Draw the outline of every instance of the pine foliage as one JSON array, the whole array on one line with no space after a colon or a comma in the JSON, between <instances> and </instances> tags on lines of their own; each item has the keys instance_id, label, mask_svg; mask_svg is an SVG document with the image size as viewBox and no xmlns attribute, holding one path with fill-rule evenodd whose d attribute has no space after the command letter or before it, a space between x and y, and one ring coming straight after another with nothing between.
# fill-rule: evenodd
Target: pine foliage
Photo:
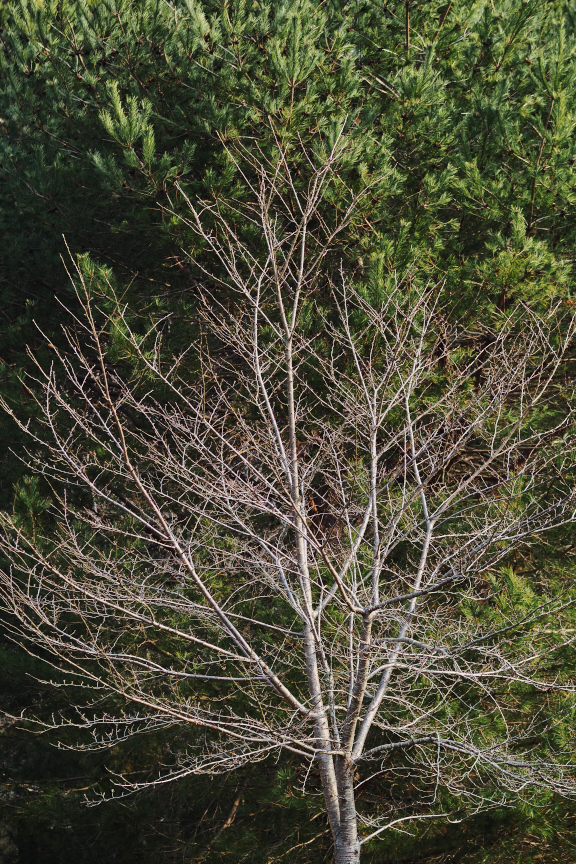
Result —
<instances>
[{"instance_id":1,"label":"pine foliage","mask_svg":"<svg viewBox=\"0 0 576 864\"><path fill-rule=\"evenodd\" d=\"M360 189L375 176L386 178L373 188L350 231L333 252L333 267L342 265L364 292L378 292L392 275L412 267L419 280L442 281L457 314L482 327L499 311L523 301L535 306L555 296L572 305L576 257L576 136L576 10L565 0L472 0L376 3L371 0L283 0L276 2L233 0L19 0L0 8L0 388L26 411L28 398L19 378L29 363L25 345L42 359L75 301L61 255L82 253L86 272L101 287L112 283L139 314L176 313L171 338L182 343L194 333L201 249L182 223L187 197L242 197L251 178L240 176L229 153L235 145L270 154L278 144L330 143L342 127L350 140L343 168L347 184ZM44 491L24 476L17 458L8 458L0 469L0 502L30 521L43 516ZM570 579L573 537L561 536L529 562L511 562L507 590L524 591L529 604L532 585L516 576L518 569L551 567L556 578ZM541 812L512 817L553 836L566 812L555 802L543 802ZM486 850L477 858L469 845L463 860L488 860L492 840L511 823L499 816L489 825L476 826ZM0 418L2 451L21 446L13 426ZM413 850L401 840L397 855L415 861ZM517 853L524 863L535 852L528 844ZM430 849L437 852L443 838L431 835Z\"/></svg>"}]
</instances>

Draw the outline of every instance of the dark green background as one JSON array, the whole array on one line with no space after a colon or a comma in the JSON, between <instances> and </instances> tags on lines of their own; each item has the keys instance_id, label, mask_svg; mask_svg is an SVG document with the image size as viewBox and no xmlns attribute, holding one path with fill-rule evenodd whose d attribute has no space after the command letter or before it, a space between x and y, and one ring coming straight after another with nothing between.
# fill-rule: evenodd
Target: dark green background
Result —
<instances>
[{"instance_id":1,"label":"dark green background","mask_svg":"<svg viewBox=\"0 0 576 864\"><path fill-rule=\"evenodd\" d=\"M569 306L574 300L576 170L576 13L573 3L556 0L458 0L454 2L308 2L109 0L21 0L0 6L0 389L22 415L34 409L21 380L36 359L45 364L77 302L64 264L82 252L85 272L98 283L110 279L136 313L173 315L172 341L183 346L195 332L196 272L192 263L203 255L179 218L186 210L176 182L191 196L246 194L223 148L238 136L269 149L272 127L284 141L311 141L344 125L353 145L343 170L350 185L366 174L385 175L337 252L357 281L375 282L417 260L419 278L441 280L458 313L484 321L511 302L556 297ZM306 800L297 791L301 767L284 760L218 778L194 777L115 802L87 808L84 801L110 791L109 771L130 771L151 779L170 750L186 744L186 729L155 738L137 738L114 751L91 756L56 748L56 738L24 731L22 722L5 721L0 738L0 862L27 864L172 861L299 862L330 860L329 838L314 777ZM574 806L549 798L538 808L489 812L460 824L389 836L366 852L373 862L572 862L575 858ZM38 682L49 673L20 647L4 642L0 659L0 707L13 715L25 710L40 717L66 710L67 693ZM42 517L43 489L26 474L21 436L5 416L0 416L0 505L25 519ZM572 571L572 537L559 536L545 553L547 565ZM219 832L239 799L233 824ZM535 568L542 566L542 551L535 550Z\"/></svg>"}]
</instances>

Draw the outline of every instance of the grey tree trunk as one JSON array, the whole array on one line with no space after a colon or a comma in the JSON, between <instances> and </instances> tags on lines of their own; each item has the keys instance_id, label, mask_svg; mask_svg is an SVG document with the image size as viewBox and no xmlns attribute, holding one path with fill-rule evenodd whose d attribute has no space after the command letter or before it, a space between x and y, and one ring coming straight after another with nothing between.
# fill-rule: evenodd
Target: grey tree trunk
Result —
<instances>
[{"instance_id":1,"label":"grey tree trunk","mask_svg":"<svg viewBox=\"0 0 576 864\"><path fill-rule=\"evenodd\" d=\"M335 864L359 864L360 858L360 844L358 836L358 829L354 791L354 767L350 760L339 757L337 761L336 769L339 803L339 827L334 838L335 847L334 858Z\"/></svg>"},{"instance_id":2,"label":"grey tree trunk","mask_svg":"<svg viewBox=\"0 0 576 864\"><path fill-rule=\"evenodd\" d=\"M359 864L360 858L360 845L357 839L355 842L351 843L336 841L335 845L334 864Z\"/></svg>"}]
</instances>

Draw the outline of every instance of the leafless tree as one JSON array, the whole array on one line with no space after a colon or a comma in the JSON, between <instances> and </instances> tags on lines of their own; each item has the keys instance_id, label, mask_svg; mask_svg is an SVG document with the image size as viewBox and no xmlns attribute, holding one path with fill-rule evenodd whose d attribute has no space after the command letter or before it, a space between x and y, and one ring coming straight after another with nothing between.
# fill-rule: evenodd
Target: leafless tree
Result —
<instances>
[{"instance_id":1,"label":"leafless tree","mask_svg":"<svg viewBox=\"0 0 576 864\"><path fill-rule=\"evenodd\" d=\"M567 365L576 323L561 304L534 311L520 304L473 331L447 313L441 284L420 284L416 264L411 272L359 287L345 271L331 272L337 241L352 224L360 198L342 187L337 170L347 141L341 135L331 149L300 155L300 168L280 145L275 157L238 148L229 152L251 193L243 202L189 201L189 225L204 245L202 261L213 260L201 280L203 337L170 360L161 344L166 321L154 322L145 334L108 288L105 304L76 270L85 315L68 330L69 349L32 385L41 418L35 426L18 421L33 437L29 463L53 485L50 530L32 532L3 513L1 551L13 564L1 575L2 605L9 611L13 637L37 646L80 687L76 724L93 733L93 747L108 747L129 735L180 724L199 729L194 745L156 783L198 772L224 772L286 750L319 771L337 864L359 861L361 844L408 820L448 817L445 795L475 809L543 788L570 795L575 789L570 748L549 744L573 687L552 665L555 650L570 643L570 594L536 582L527 600L499 571L544 534L575 521L573 408ZM371 807L356 800L359 789L378 776L411 781L411 802L384 797ZM117 360L119 341L132 357L129 374ZM529 716L523 707L526 693L544 693ZM126 790L140 785L119 777Z\"/></svg>"}]
</instances>

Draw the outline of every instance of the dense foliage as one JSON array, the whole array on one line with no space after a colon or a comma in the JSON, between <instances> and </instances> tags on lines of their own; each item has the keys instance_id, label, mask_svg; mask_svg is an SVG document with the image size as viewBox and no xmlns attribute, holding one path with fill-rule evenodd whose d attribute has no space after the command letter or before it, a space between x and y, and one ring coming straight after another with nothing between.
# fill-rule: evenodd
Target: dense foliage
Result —
<instances>
[{"instance_id":1,"label":"dense foliage","mask_svg":"<svg viewBox=\"0 0 576 864\"><path fill-rule=\"evenodd\" d=\"M139 314L173 313L171 340L182 345L196 332L195 311L203 250L186 229L184 193L190 197L243 195L251 178L239 176L225 147L234 141L267 154L276 142L329 141L344 127L350 142L346 181L359 187L376 174L386 178L375 187L349 232L334 251L334 262L367 288L417 262L418 279L443 281L456 313L481 323L512 303L558 296L571 305L576 253L575 232L576 14L571 3L560 0L459 0L453 3L289 0L276 3L205 0L21 0L0 8L2 86L0 90L0 386L8 397L27 411L27 398L18 378L30 364L24 346L43 359L76 301L61 256L85 252L83 267L95 282L110 280ZM243 860L257 846L265 860L316 860L324 840L318 819L298 835L307 811L289 779L297 764L248 780L235 822L210 847L243 780L232 778L216 786L205 780L114 809L77 810L83 792L57 793L89 784L65 780L78 775L106 785L101 762L80 765L70 756L57 764L42 739L34 746L8 726L5 733L6 772L22 791L7 794L8 823L18 834L21 860L66 861L65 845L76 860L97 861L94 846L115 861L149 860L168 847L176 861L192 854L206 860ZM493 823L469 823L463 848L458 825L416 843L397 835L390 843L390 860L438 855L437 860L483 860L493 842L506 837L507 851L496 843L496 860L530 860L545 847L520 842L534 830L551 835L551 862L555 858L553 832L567 830L565 805L543 801L543 811L495 815ZM17 456L5 459L0 474L0 502L29 518L41 518L43 491L24 477ZM573 538L565 534L527 560L514 562L519 586L545 562L549 571L570 575ZM16 707L47 702L51 711L60 697L27 682L35 670L11 648L7 654L8 681L27 681ZM139 752L109 757L149 766L167 743L145 743ZM151 823L150 851L138 847L124 826ZM2 449L21 446L14 427L0 418ZM269 831L254 814L271 811L284 827ZM67 839L66 824L74 825L70 836L90 837L82 854ZM160 841L162 819L186 811ZM202 818L212 821L210 831L192 836ZM103 848L99 832L114 836L118 837ZM48 841L52 824L59 840ZM6 755L17 739L16 757Z\"/></svg>"}]
</instances>

